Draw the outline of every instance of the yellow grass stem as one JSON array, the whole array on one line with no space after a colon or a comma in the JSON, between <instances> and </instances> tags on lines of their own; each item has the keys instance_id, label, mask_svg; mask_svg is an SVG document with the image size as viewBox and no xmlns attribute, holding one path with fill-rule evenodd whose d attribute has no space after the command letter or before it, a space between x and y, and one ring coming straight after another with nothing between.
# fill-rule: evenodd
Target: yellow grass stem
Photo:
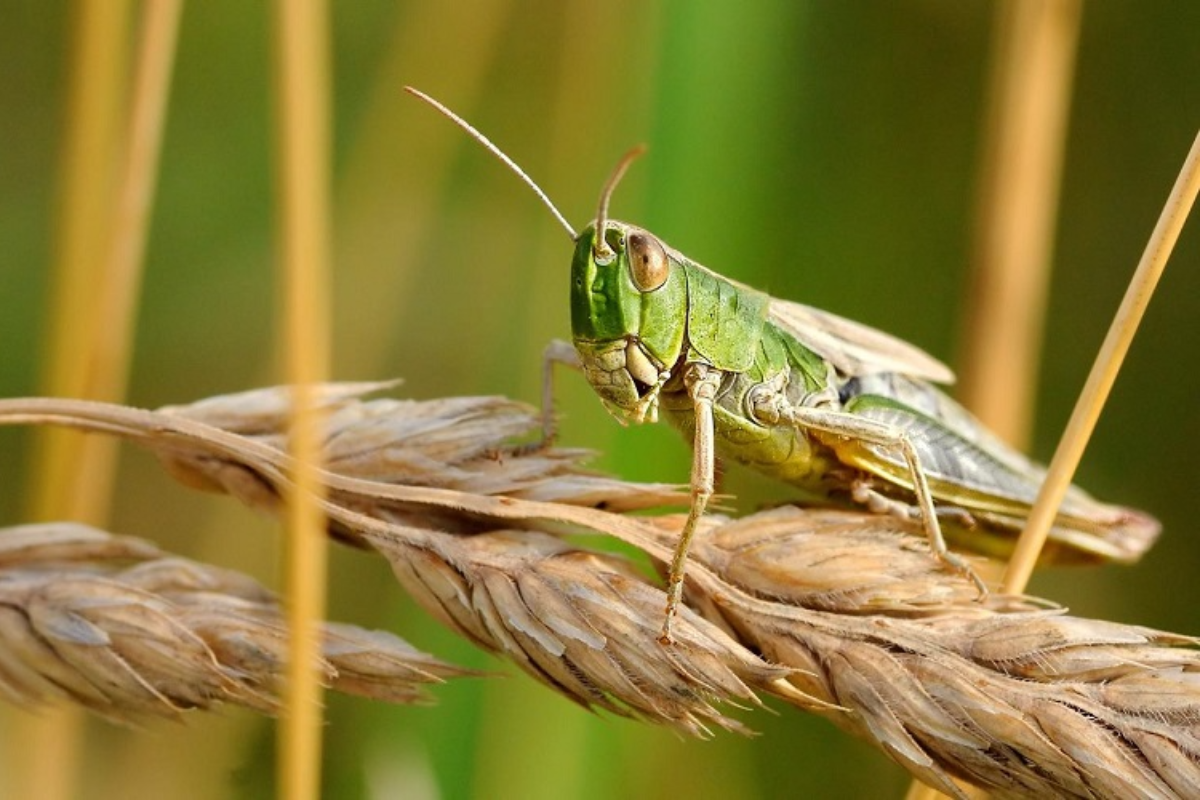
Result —
<instances>
[{"instance_id":1,"label":"yellow grass stem","mask_svg":"<svg viewBox=\"0 0 1200 800\"><path fill-rule=\"evenodd\" d=\"M1113 384L1134 335L1200 188L1200 133L1191 148L1104 341L1049 467L1046 478L1006 572L1002 591L1013 593L1023 591L1062 499Z\"/></svg>"},{"instance_id":2,"label":"yellow grass stem","mask_svg":"<svg viewBox=\"0 0 1200 800\"><path fill-rule=\"evenodd\" d=\"M1031 430L1062 164L1081 10L1080 0L1022 0L997 6L997 19L975 241L974 272L965 310L964 348L959 363L959 397L993 432L1024 450Z\"/></svg>"},{"instance_id":3,"label":"yellow grass stem","mask_svg":"<svg viewBox=\"0 0 1200 800\"><path fill-rule=\"evenodd\" d=\"M112 167L121 133L129 10L129 2L118 2L104 7L84 2L77 5L64 141L61 157L61 185L56 232L54 275L46 336L49 345L42 359L41 391L47 395L83 397L96 322L94 298L103 280L96 254L108 250L115 176ZM106 503L90 487L107 467L94 460L96 452L85 463L83 438L63 431L37 437L28 516L38 520L57 515L80 519L104 517Z\"/></svg>"},{"instance_id":4,"label":"yellow grass stem","mask_svg":"<svg viewBox=\"0 0 1200 800\"><path fill-rule=\"evenodd\" d=\"M143 5L128 131L125 137L127 149L122 159L110 242L96 299L94 336L85 373L84 397L115 401L123 395L127 383L149 226L181 12L183 0L158 0ZM104 495L111 493L106 485Z\"/></svg>"},{"instance_id":5,"label":"yellow grass stem","mask_svg":"<svg viewBox=\"0 0 1200 800\"><path fill-rule=\"evenodd\" d=\"M320 785L322 685L313 665L318 649L318 622L324 615L327 559L323 517L319 505L322 489L318 478L322 418L316 407L315 384L327 375L329 359L329 99L328 6L319 0L281 0L276 4L277 44L278 139L279 153L277 190L280 232L279 272L284 306L280 329L287 380L293 386L294 402L289 449L297 464L286 516L286 583L290 639L284 716L281 724L277 765L279 796L297 800L318 797Z\"/></svg>"},{"instance_id":6,"label":"yellow grass stem","mask_svg":"<svg viewBox=\"0 0 1200 800\"><path fill-rule=\"evenodd\" d=\"M66 142L63 153L63 190L47 366L42 382L46 393L118 401L124 396L131 355L136 303L140 292L142 267L181 4L180 0L165 0L144 5L129 120L122 131L129 3L79 4ZM116 457L116 442L55 430L39 437L28 515L34 519L64 517L102 523L108 514ZM11 790L17 796L65 797L73 794L76 757L82 734L80 719L73 711L56 712L25 724L27 729L8 738L19 745Z\"/></svg>"},{"instance_id":7,"label":"yellow grass stem","mask_svg":"<svg viewBox=\"0 0 1200 800\"><path fill-rule=\"evenodd\" d=\"M974 274L965 307L963 349L959 358L959 399L1001 438L1023 449L1029 443L1053 246L1065 137L1082 7L1080 0L1016 0L997 5L982 172L975 232ZM941 796L937 791L914 781L907 795L909 800L921 800Z\"/></svg>"}]
</instances>

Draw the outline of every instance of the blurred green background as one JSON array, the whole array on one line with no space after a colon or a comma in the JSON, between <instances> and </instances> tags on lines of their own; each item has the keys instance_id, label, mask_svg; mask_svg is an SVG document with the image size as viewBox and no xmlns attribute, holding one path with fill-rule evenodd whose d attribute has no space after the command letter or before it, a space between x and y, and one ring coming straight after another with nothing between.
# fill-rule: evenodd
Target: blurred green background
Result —
<instances>
[{"instance_id":1,"label":"blurred green background","mask_svg":"<svg viewBox=\"0 0 1200 800\"><path fill-rule=\"evenodd\" d=\"M403 376L406 396L503 393L537 402L542 346L569 333L566 279L570 247L561 230L521 184L452 126L400 90L414 84L463 114L518 161L578 227L589 219L602 181L621 152L637 141L651 146L614 197L614 216L643 224L689 255L728 276L889 330L954 364L978 184L994 5L983 1L646 3L360 2L334 7L335 147L335 378L358 380ZM456 682L438 689L435 708L391 708L331 697L326 732L325 778L328 797L670 797L901 796L908 779L885 758L821 721L784 708L743 714L762 737L694 742L637 723L587 714L425 620L402 595L379 560L338 549L331 566L331 617L396 631L434 654L508 676ZM274 382L271 29L267 9L230 0L208 0L185 7L139 321L129 401L144 407ZM1033 455L1047 460L1200 122L1200 3L1110 0L1085 5L1072 106ZM1199 469L1200 231L1187 227L1081 468L1079 483L1104 499L1152 510L1165 523L1165 538L1139 567L1044 573L1032 588L1081 613L1200 634L1200 531L1194 519ZM0 396L34 394L44 331L70 41L70 4L24 2L7 5L0 43ZM271 723L233 712L134 734L95 723L86 796L258 797L271 791ZM172 484L143 453L128 450L122 460L113 528L275 581L275 526L223 499L198 496ZM686 481L688 447L666 426L624 430L609 420L581 378L563 373L559 381L564 444L596 448L598 465L634 479ZM0 524L19 523L28 434L0 429ZM726 485L744 508L788 497L786 490L733 469Z\"/></svg>"}]
</instances>

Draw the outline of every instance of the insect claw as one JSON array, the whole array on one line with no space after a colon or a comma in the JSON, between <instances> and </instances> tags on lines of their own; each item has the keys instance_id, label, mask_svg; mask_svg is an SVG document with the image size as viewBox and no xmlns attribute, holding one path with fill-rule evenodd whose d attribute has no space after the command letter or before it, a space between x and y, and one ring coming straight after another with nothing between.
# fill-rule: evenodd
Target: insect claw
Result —
<instances>
[{"instance_id":1,"label":"insect claw","mask_svg":"<svg viewBox=\"0 0 1200 800\"><path fill-rule=\"evenodd\" d=\"M939 559L968 579L974 584L978 591L977 602L984 602L990 594L990 590L982 579L966 560L959 556L949 552L937 554Z\"/></svg>"}]
</instances>

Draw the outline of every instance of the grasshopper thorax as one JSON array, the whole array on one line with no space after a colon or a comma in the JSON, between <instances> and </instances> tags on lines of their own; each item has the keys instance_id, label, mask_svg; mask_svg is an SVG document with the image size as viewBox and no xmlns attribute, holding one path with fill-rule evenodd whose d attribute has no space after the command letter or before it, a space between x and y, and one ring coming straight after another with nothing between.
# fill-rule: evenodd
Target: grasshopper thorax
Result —
<instances>
[{"instance_id":1,"label":"grasshopper thorax","mask_svg":"<svg viewBox=\"0 0 1200 800\"><path fill-rule=\"evenodd\" d=\"M641 228L609 219L604 224L604 247L597 240L596 225L586 227L577 238L571 273L571 301L573 338L589 382L613 414L622 419L640 422L653 414L658 394L683 352L687 315L687 289L684 271L657 237Z\"/></svg>"}]
</instances>

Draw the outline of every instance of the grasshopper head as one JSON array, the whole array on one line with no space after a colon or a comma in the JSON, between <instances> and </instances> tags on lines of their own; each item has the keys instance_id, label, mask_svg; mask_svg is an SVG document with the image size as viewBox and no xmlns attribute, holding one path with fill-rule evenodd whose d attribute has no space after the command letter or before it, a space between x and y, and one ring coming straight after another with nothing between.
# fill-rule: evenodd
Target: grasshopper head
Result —
<instances>
[{"instance_id":1,"label":"grasshopper head","mask_svg":"<svg viewBox=\"0 0 1200 800\"><path fill-rule=\"evenodd\" d=\"M572 334L589 382L615 417L639 422L655 415L658 393L682 353L687 315L686 279L682 268L659 239L645 230L613 220L605 222L605 248L597 239L595 225L587 227L577 238L571 277Z\"/></svg>"},{"instance_id":2,"label":"grasshopper head","mask_svg":"<svg viewBox=\"0 0 1200 800\"><path fill-rule=\"evenodd\" d=\"M635 146L623 156L602 190L596 224L577 234L541 188L519 166L475 128L438 101L410 86L405 90L434 107L500 160L537 195L576 243L572 272L572 312L575 344L590 383L617 419L639 421L656 412L657 395L682 351L687 303L685 280L678 263L657 238L639 228L607 220L608 201L629 164L645 150Z\"/></svg>"}]
</instances>

